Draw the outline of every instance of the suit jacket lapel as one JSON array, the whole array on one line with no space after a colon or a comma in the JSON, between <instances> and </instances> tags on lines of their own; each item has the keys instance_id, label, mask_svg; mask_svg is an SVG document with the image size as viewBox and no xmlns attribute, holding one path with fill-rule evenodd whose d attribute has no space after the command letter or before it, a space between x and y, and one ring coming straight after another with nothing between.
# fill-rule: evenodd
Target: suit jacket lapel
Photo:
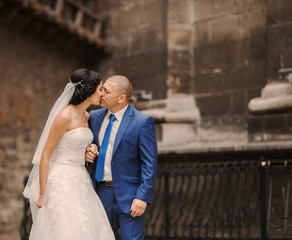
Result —
<instances>
[{"instance_id":1,"label":"suit jacket lapel","mask_svg":"<svg viewBox=\"0 0 292 240\"><path fill-rule=\"evenodd\" d=\"M128 107L125 112L120 125L118 131L116 135L114 146L112 154L112 160L113 158L115 153L126 130L130 122L131 118L133 114L133 110L131 106L132 105L128 105Z\"/></svg>"},{"instance_id":2,"label":"suit jacket lapel","mask_svg":"<svg viewBox=\"0 0 292 240\"><path fill-rule=\"evenodd\" d=\"M95 133L94 134L96 141L96 143L98 147L98 149L100 149L99 136L98 138L99 134L103 120L108 110L107 109L103 109L105 110L95 119L94 129L91 130Z\"/></svg>"}]
</instances>

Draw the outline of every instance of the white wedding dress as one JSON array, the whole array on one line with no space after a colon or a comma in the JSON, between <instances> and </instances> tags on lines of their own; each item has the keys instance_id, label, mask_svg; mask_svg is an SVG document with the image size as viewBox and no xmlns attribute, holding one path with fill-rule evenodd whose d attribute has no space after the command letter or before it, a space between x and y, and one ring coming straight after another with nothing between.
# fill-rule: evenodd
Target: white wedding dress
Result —
<instances>
[{"instance_id":1,"label":"white wedding dress","mask_svg":"<svg viewBox=\"0 0 292 240\"><path fill-rule=\"evenodd\" d=\"M93 140L93 135L90 129L81 127L65 132L58 145L50 161L50 165L45 194L44 204L42 208L38 209L34 217L34 220L29 240L114 240L114 236L107 218L107 216L100 200L93 188L92 182L86 169L84 157L86 148Z\"/></svg>"}]
</instances>

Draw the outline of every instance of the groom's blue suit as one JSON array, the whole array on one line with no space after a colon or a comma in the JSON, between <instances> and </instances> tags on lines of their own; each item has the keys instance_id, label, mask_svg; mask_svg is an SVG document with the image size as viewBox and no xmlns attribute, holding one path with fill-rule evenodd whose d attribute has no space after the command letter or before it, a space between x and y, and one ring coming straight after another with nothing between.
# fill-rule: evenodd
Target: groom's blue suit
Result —
<instances>
[{"instance_id":1,"label":"groom's blue suit","mask_svg":"<svg viewBox=\"0 0 292 240\"><path fill-rule=\"evenodd\" d=\"M154 185L157 162L157 145L156 141L154 119L138 111L130 105L128 105L123 117L116 136L112 155L111 166L113 186L113 191L118 205L122 213L129 215L131 206L134 199L139 199L150 204L152 203ZM102 122L107 112L107 109L101 109L99 110L91 111L89 124L94 136L94 143L100 148L101 143L99 143L98 137ZM96 161L95 160L92 173L92 179L96 190L99 195L102 195L101 199L105 206L109 204L107 200L106 192L100 192L105 187L99 188L100 183L95 180ZM142 220L141 231L143 235L143 222ZM123 225L121 217L119 220L121 226ZM111 222L113 228L115 224ZM109 217L110 221L112 221L110 215Z\"/></svg>"}]
</instances>

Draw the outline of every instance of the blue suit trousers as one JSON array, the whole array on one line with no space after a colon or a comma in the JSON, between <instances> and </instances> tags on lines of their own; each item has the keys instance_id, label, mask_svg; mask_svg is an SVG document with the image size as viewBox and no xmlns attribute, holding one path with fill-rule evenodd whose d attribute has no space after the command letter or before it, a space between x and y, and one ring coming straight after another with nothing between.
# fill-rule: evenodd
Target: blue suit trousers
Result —
<instances>
[{"instance_id":1,"label":"blue suit trousers","mask_svg":"<svg viewBox=\"0 0 292 240\"><path fill-rule=\"evenodd\" d=\"M110 186L107 186L102 183L96 183L96 191L99 197L103 204L114 233L116 239L119 240L119 228L120 230L120 235L122 240L140 240L144 239L144 213L142 216L133 218L130 214L123 213L119 206L114 192L114 188Z\"/></svg>"}]
</instances>

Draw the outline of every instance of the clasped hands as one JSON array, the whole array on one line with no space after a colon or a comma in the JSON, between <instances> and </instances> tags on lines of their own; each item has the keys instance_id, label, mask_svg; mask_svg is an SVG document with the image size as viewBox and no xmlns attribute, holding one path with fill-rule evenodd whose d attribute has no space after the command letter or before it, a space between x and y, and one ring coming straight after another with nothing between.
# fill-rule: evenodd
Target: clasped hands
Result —
<instances>
[{"instance_id":1,"label":"clasped hands","mask_svg":"<svg viewBox=\"0 0 292 240\"><path fill-rule=\"evenodd\" d=\"M98 156L98 149L96 144L91 144L87 146L85 156L85 161L89 163L94 163L94 159Z\"/></svg>"},{"instance_id":2,"label":"clasped hands","mask_svg":"<svg viewBox=\"0 0 292 240\"><path fill-rule=\"evenodd\" d=\"M131 211L131 216L133 217L137 217L142 215L145 211L147 206L147 202L138 199L134 199L132 203L130 211ZM85 161L89 163L94 163L94 159L98 156L98 150L97 145L93 144L89 144L86 150L85 159Z\"/></svg>"}]
</instances>

